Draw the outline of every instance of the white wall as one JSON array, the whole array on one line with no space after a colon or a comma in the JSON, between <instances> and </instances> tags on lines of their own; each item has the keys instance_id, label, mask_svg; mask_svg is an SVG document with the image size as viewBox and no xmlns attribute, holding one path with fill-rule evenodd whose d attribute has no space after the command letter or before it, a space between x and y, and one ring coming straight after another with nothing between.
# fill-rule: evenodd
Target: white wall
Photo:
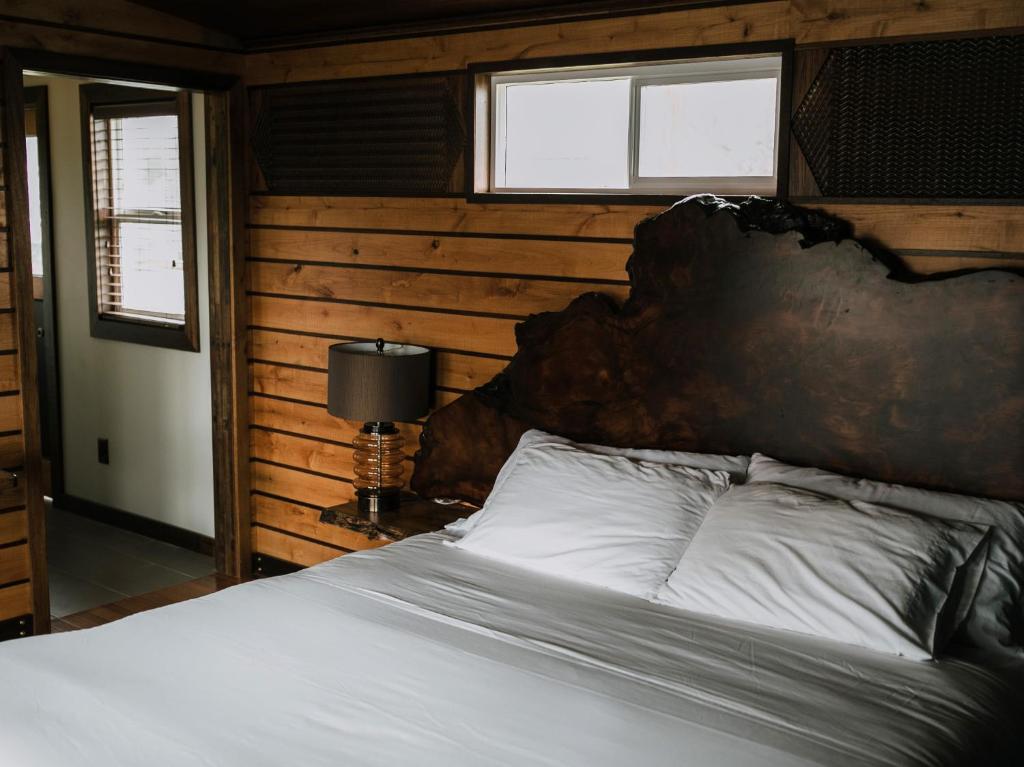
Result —
<instances>
[{"instance_id":1,"label":"white wall","mask_svg":"<svg viewBox=\"0 0 1024 767\"><path fill-rule=\"evenodd\" d=\"M84 190L78 90L81 81L68 78L26 78L26 85L48 86L58 338L62 410L65 493L212 536L214 523L208 281L203 113L202 97L193 98L194 121L198 288L200 312L200 353L92 338L90 334ZM97 438L110 439L110 465L97 462Z\"/></svg>"}]
</instances>

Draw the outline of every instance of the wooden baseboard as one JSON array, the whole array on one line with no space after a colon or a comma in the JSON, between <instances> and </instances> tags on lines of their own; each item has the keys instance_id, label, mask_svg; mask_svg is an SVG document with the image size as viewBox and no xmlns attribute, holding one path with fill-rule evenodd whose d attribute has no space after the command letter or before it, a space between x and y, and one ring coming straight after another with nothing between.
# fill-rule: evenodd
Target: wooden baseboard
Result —
<instances>
[{"instance_id":1,"label":"wooden baseboard","mask_svg":"<svg viewBox=\"0 0 1024 767\"><path fill-rule=\"evenodd\" d=\"M252 557L252 564L251 571L254 577L269 577L292 573L304 569L304 566L273 557L262 553L254 553Z\"/></svg>"},{"instance_id":2,"label":"wooden baseboard","mask_svg":"<svg viewBox=\"0 0 1024 767\"><path fill-rule=\"evenodd\" d=\"M210 537L163 522L68 494L61 494L53 498L53 503L56 507L91 519L209 556L214 554L214 539Z\"/></svg>"},{"instance_id":3,"label":"wooden baseboard","mask_svg":"<svg viewBox=\"0 0 1024 767\"><path fill-rule=\"evenodd\" d=\"M28 636L33 634L33 617L30 615L25 615L2 621L0 621L0 641Z\"/></svg>"}]
</instances>

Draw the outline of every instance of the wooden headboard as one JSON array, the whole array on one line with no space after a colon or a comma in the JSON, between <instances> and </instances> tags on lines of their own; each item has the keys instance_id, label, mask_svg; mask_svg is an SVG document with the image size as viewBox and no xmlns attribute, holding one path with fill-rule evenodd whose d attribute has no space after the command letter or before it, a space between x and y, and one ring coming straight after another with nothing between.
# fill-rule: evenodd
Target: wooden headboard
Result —
<instances>
[{"instance_id":1,"label":"wooden headboard","mask_svg":"<svg viewBox=\"0 0 1024 767\"><path fill-rule=\"evenodd\" d=\"M923 278L909 273L896 258L855 242L843 222L780 202L752 198L738 205L707 195L689 198L638 225L628 266L632 292L623 307L597 293L582 294L563 310L533 316L516 327L518 353L493 381L432 414L423 431L411 487L422 495L482 502L523 431L533 426L584 442L732 454L765 453L782 460L875 479L1010 499L1024 499L1024 273L1019 270L970 270Z\"/></svg>"}]
</instances>

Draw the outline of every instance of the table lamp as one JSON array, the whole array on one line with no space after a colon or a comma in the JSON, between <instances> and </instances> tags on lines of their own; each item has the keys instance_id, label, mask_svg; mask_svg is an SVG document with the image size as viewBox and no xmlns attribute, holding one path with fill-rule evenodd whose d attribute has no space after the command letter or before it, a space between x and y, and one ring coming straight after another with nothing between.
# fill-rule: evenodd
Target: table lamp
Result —
<instances>
[{"instance_id":1,"label":"table lamp","mask_svg":"<svg viewBox=\"0 0 1024 767\"><path fill-rule=\"evenodd\" d=\"M395 426L395 421L412 421L428 413L430 402L430 350L420 346L392 343L377 338L377 342L338 343L329 348L328 371L328 413L347 420L363 421L364 425L354 440L354 483L360 512L371 515L398 510L403 482L404 440Z\"/></svg>"}]
</instances>

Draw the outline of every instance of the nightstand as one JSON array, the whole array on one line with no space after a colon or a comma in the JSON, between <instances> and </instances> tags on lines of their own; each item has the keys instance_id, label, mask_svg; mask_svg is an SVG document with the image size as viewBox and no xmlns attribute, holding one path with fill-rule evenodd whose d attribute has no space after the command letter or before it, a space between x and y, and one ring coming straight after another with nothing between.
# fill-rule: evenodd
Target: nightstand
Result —
<instances>
[{"instance_id":1,"label":"nightstand","mask_svg":"<svg viewBox=\"0 0 1024 767\"><path fill-rule=\"evenodd\" d=\"M326 508L321 513L320 522L344 528L365 537L369 544L366 549L401 540L414 535L440 530L447 524L476 511L476 507L460 504L443 505L432 501L413 497L403 500L397 511L370 515L360 512L355 501Z\"/></svg>"}]
</instances>

